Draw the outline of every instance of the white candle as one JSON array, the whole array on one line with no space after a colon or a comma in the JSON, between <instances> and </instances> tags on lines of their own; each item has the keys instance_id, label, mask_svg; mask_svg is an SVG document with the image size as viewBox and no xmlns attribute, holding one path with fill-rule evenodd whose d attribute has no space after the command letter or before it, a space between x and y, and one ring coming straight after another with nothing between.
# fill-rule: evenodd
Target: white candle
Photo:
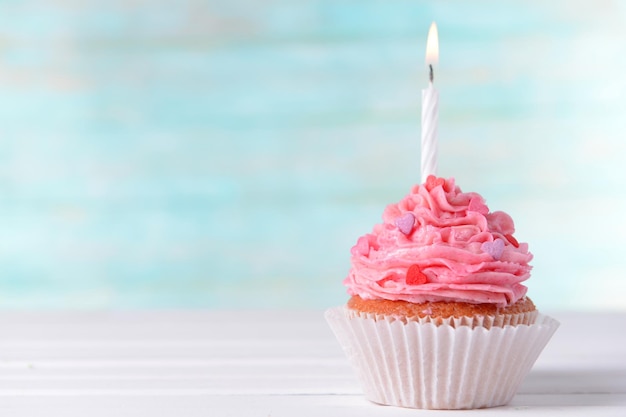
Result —
<instances>
[{"instance_id":1,"label":"white candle","mask_svg":"<svg viewBox=\"0 0 626 417\"><path fill-rule=\"evenodd\" d=\"M439 94L433 85L434 74L433 73L433 67L438 61L438 36L436 24L433 22L430 27L427 40L426 57L426 64L429 68L429 85L426 89L422 90L422 124L421 147L421 175L422 183L424 183L429 175L436 175L437 169L437 154L438 106Z\"/></svg>"}]
</instances>

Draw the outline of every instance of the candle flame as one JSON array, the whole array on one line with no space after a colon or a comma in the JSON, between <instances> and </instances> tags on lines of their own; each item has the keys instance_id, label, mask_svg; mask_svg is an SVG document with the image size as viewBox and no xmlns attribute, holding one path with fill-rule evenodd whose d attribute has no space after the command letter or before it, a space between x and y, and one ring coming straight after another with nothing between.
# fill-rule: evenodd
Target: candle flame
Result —
<instances>
[{"instance_id":1,"label":"candle flame","mask_svg":"<svg viewBox=\"0 0 626 417\"><path fill-rule=\"evenodd\" d=\"M426 65L434 65L438 64L439 56L438 37L438 33L436 23L432 22L428 32L426 52Z\"/></svg>"}]
</instances>

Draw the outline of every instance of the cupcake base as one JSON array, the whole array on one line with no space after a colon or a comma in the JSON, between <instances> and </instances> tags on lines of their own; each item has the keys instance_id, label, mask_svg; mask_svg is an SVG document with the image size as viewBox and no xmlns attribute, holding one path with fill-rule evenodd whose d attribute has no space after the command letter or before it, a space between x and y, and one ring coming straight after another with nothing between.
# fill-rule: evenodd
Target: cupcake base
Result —
<instances>
[{"instance_id":1,"label":"cupcake base","mask_svg":"<svg viewBox=\"0 0 626 417\"><path fill-rule=\"evenodd\" d=\"M474 304L462 302L428 302L417 304L399 300L371 299L367 300L357 296L352 296L348 301L347 306L350 311L355 314L369 313L374 317L384 318L390 316L403 321L417 321L421 323L431 322L437 325L447 324L454 327L462 325L473 327L481 326L489 329L493 326L502 327L508 325L533 324L538 313L532 300L526 296L509 306L501 307L491 304Z\"/></svg>"},{"instance_id":2,"label":"cupcake base","mask_svg":"<svg viewBox=\"0 0 626 417\"><path fill-rule=\"evenodd\" d=\"M376 403L403 407L429 409L470 409L500 406L509 402L540 353L560 324L550 317L537 313L533 324L507 325L496 327L438 324L420 319L403 321L393 317L360 312L342 306L328 310L324 315L357 373L367 398Z\"/></svg>"}]
</instances>

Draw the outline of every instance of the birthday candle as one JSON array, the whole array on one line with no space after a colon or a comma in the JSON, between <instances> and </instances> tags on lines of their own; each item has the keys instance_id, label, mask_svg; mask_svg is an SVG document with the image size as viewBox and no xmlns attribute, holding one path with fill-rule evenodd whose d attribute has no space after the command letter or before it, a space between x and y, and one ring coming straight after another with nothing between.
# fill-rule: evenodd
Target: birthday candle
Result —
<instances>
[{"instance_id":1,"label":"birthday candle","mask_svg":"<svg viewBox=\"0 0 626 417\"><path fill-rule=\"evenodd\" d=\"M422 121L421 144L421 177L423 183L429 175L436 175L437 167L437 153L438 107L439 93L433 86L434 76L433 65L438 64L438 36L436 24L433 22L430 27L427 40L426 57L426 64L429 69L429 84L427 88L422 91Z\"/></svg>"}]
</instances>

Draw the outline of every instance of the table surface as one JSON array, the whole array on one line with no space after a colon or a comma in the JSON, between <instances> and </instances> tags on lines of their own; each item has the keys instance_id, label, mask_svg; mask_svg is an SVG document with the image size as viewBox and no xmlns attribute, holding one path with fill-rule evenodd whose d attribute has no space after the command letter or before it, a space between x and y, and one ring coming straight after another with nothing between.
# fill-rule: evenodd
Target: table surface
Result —
<instances>
[{"instance_id":1,"label":"table surface","mask_svg":"<svg viewBox=\"0 0 626 417\"><path fill-rule=\"evenodd\" d=\"M458 411L420 411L375 405L364 399L350 367L323 318L323 312L217 311L87 312L4 312L0 316L0 415L7 416L219 416L360 416L459 415ZM561 326L541 356L510 405L486 410L474 410L466 412L494 415L573 416L626 416L626 313L564 313L551 315L561 321Z\"/></svg>"}]
</instances>

